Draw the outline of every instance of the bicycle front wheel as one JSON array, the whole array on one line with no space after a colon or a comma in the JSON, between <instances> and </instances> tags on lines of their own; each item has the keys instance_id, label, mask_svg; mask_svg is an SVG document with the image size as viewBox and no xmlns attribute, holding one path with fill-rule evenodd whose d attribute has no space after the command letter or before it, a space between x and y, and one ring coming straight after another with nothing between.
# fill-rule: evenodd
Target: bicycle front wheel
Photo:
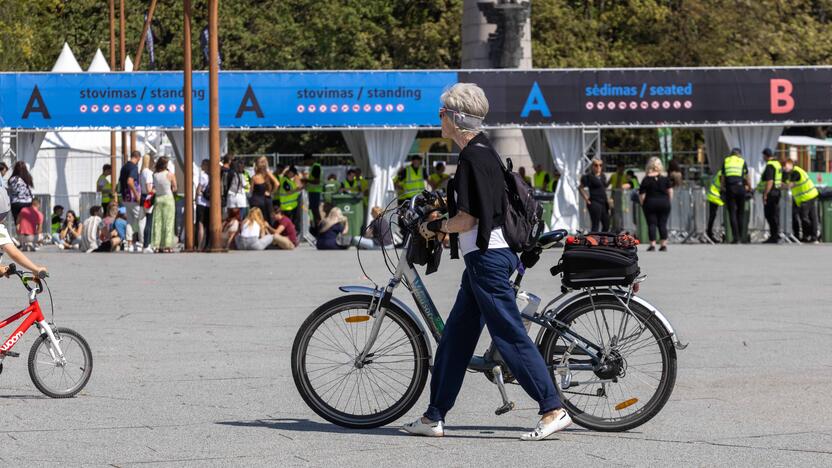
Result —
<instances>
[{"instance_id":1,"label":"bicycle front wheel","mask_svg":"<svg viewBox=\"0 0 832 468\"><path fill-rule=\"evenodd\" d=\"M587 299L579 302L560 314L560 318L571 330L603 349L603 365L591 370L586 369L592 364L588 355L576 347L568 354L569 341L555 332L547 332L541 343L540 349L548 366L554 370L553 377L564 406L576 423L589 429L600 431L624 431L642 425L658 414L669 398L674 387L676 375L676 353L671 338L659 319L640 304L631 301L628 308L613 297L601 296L591 301ZM556 370L563 370L568 367L568 380Z\"/></svg>"},{"instance_id":2,"label":"bicycle front wheel","mask_svg":"<svg viewBox=\"0 0 832 468\"><path fill-rule=\"evenodd\" d=\"M69 328L52 328L64 357L63 362L47 335L42 334L35 340L29 354L28 365L29 373L34 385L44 394L52 398L70 398L82 390L90 379L93 366L92 352L85 339L79 333Z\"/></svg>"},{"instance_id":3,"label":"bicycle front wheel","mask_svg":"<svg viewBox=\"0 0 832 468\"><path fill-rule=\"evenodd\" d=\"M323 418L340 426L352 428L373 428L385 425L404 415L417 401L425 385L429 368L429 358L426 338L412 319L403 311L392 304L384 309L383 319L369 315L370 296L352 295L335 299L321 306L307 318L297 333L292 350L292 372L297 389L310 408ZM357 361L377 320L382 320L377 338L370 352L362 362Z\"/></svg>"}]
</instances>

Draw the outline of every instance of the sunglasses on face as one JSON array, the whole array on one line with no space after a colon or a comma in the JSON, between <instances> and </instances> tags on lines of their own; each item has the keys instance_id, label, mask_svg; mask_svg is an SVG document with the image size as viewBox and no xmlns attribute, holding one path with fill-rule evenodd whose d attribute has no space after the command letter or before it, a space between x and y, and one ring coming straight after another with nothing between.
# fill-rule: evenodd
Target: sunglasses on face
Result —
<instances>
[{"instance_id":1,"label":"sunglasses on face","mask_svg":"<svg viewBox=\"0 0 832 468\"><path fill-rule=\"evenodd\" d=\"M439 109L439 116L440 120L447 114L451 114L455 112L455 111L443 107Z\"/></svg>"}]
</instances>

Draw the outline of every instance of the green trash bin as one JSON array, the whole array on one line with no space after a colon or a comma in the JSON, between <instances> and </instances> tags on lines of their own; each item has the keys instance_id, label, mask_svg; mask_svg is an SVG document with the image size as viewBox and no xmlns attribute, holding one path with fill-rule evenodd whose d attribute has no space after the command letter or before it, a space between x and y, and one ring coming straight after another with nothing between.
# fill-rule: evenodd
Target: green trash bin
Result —
<instances>
[{"instance_id":1,"label":"green trash bin","mask_svg":"<svg viewBox=\"0 0 832 468\"><path fill-rule=\"evenodd\" d=\"M353 237L357 237L361 235L364 222L364 211L363 198L361 195L349 194L333 194L332 199L333 205L341 209L343 215L347 217L349 225L349 235Z\"/></svg>"},{"instance_id":2,"label":"green trash bin","mask_svg":"<svg viewBox=\"0 0 832 468\"><path fill-rule=\"evenodd\" d=\"M832 242L832 198L820 198L821 220L822 226L821 235L823 242Z\"/></svg>"}]
</instances>

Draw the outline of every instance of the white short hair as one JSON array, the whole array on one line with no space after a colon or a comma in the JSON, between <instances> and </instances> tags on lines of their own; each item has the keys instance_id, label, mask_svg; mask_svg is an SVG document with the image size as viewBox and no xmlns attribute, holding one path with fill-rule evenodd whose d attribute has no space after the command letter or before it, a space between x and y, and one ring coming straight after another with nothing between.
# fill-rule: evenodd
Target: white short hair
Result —
<instances>
[{"instance_id":1,"label":"white short hair","mask_svg":"<svg viewBox=\"0 0 832 468\"><path fill-rule=\"evenodd\" d=\"M443 105L446 108L484 119L489 110L489 104L484 92L480 87L472 83L457 83L445 91L440 98Z\"/></svg>"}]
</instances>

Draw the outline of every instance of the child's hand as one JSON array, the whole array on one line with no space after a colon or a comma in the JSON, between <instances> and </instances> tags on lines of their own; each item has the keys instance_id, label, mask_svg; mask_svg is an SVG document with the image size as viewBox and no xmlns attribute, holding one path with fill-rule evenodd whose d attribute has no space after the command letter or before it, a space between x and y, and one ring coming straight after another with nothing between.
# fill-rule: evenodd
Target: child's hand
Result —
<instances>
[{"instance_id":1,"label":"child's hand","mask_svg":"<svg viewBox=\"0 0 832 468\"><path fill-rule=\"evenodd\" d=\"M0 265L0 277L6 277L9 270L8 266L4 265Z\"/></svg>"},{"instance_id":2,"label":"child's hand","mask_svg":"<svg viewBox=\"0 0 832 468\"><path fill-rule=\"evenodd\" d=\"M48 271L46 267L44 266L37 266L36 264L36 267L32 269L32 272L36 275L37 275L42 272L46 273L48 276Z\"/></svg>"}]
</instances>

